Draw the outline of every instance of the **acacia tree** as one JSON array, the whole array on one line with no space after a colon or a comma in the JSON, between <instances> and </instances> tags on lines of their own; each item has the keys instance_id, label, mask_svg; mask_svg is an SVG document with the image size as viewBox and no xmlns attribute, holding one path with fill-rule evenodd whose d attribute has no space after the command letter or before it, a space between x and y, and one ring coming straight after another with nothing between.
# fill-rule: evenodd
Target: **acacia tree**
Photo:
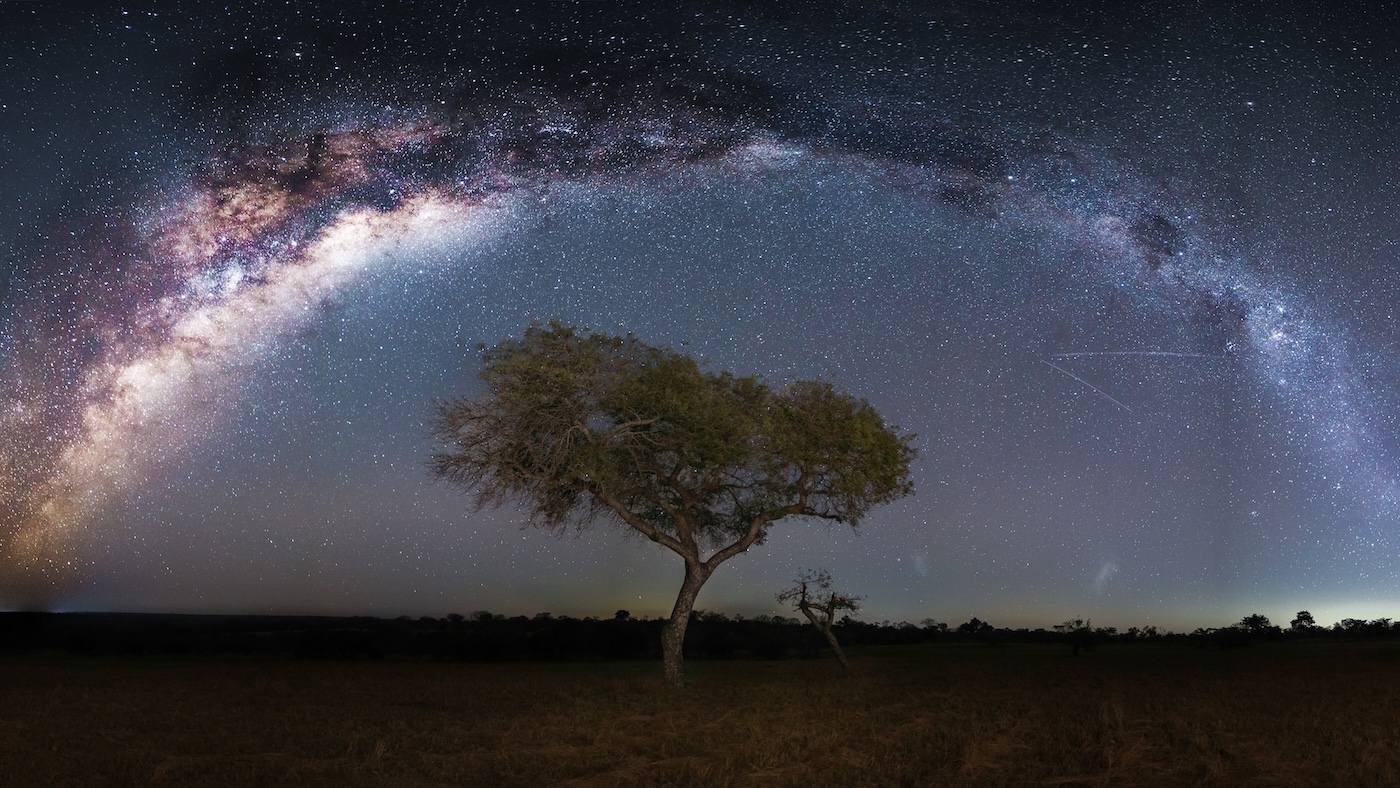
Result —
<instances>
[{"instance_id":1,"label":"acacia tree","mask_svg":"<svg viewBox=\"0 0 1400 788\"><path fill-rule=\"evenodd\" d=\"M603 521L628 527L682 557L685 577L662 637L665 676L671 683L681 683L684 635L697 594L720 564L762 542L773 524L788 518L813 518L856 526L871 507L911 494L912 435L886 424L875 408L821 380L799 381L776 390L759 377L706 371L690 356L627 337L588 332L553 321L483 351L482 393L438 403L432 431L444 447L430 462L431 473L471 492L477 508L511 503L523 506L534 524L556 530Z\"/></svg>"},{"instance_id":2,"label":"acacia tree","mask_svg":"<svg viewBox=\"0 0 1400 788\"><path fill-rule=\"evenodd\" d=\"M843 610L854 612L859 610L861 598L841 593L833 589L830 574L825 570L804 570L795 581L794 586L780 593L776 599L781 603L792 604L794 609L800 611L825 638L838 658L844 673L850 673L849 663L831 628L837 613Z\"/></svg>"}]
</instances>

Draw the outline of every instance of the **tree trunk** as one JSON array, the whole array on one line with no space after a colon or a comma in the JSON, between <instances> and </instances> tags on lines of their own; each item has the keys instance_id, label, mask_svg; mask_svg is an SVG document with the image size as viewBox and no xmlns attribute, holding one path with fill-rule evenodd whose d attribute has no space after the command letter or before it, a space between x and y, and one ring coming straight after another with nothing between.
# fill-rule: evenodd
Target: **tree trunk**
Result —
<instances>
[{"instance_id":1,"label":"tree trunk","mask_svg":"<svg viewBox=\"0 0 1400 788\"><path fill-rule=\"evenodd\" d=\"M823 611L823 616L819 619L812 611L812 605L804 602L799 604L799 608L809 620L814 627L824 636L833 649L842 667L843 673L850 674L849 664L845 655L831 629L830 613Z\"/></svg>"},{"instance_id":2,"label":"tree trunk","mask_svg":"<svg viewBox=\"0 0 1400 788\"><path fill-rule=\"evenodd\" d=\"M830 622L826 622L824 626L818 627L826 639L833 649L841 665L844 674L849 674L850 670L848 661L837 639L832 631Z\"/></svg>"},{"instance_id":3,"label":"tree trunk","mask_svg":"<svg viewBox=\"0 0 1400 788\"><path fill-rule=\"evenodd\" d=\"M664 676L666 681L673 686L683 686L683 646L690 615L699 591L710 575L699 566L687 562L684 581L679 593L670 619L663 628L662 637Z\"/></svg>"}]
</instances>

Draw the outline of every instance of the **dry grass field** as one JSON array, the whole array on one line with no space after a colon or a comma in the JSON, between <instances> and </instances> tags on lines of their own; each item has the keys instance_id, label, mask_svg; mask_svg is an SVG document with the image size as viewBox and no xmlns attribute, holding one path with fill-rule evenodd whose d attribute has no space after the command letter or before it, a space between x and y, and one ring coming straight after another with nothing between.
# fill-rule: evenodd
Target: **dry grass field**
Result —
<instances>
[{"instance_id":1,"label":"dry grass field","mask_svg":"<svg viewBox=\"0 0 1400 788\"><path fill-rule=\"evenodd\" d=\"M1112 646L1075 658L1064 647L951 645L853 651L854 676L840 679L831 660L691 662L691 685L679 692L663 686L655 663L474 665L446 663L108 659L13 656L0 661L0 786L251 785L790 786L847 785L1241 786L1400 785L1400 643L1268 644L1230 651L1139 644Z\"/></svg>"}]
</instances>

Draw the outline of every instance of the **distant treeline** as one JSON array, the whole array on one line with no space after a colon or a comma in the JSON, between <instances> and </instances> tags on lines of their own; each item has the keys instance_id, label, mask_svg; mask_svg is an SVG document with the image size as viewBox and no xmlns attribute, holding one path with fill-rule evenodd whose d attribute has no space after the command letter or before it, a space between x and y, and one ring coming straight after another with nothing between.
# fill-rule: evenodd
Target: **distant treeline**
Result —
<instances>
[{"instance_id":1,"label":"distant treeline","mask_svg":"<svg viewBox=\"0 0 1400 788\"><path fill-rule=\"evenodd\" d=\"M0 613L0 653L46 652L96 656L227 655L337 659L403 658L454 661L659 660L662 619L637 619L622 609L610 618L575 618L548 614L508 617L484 611L433 618L178 615L95 613ZM1266 616L1253 614L1230 626L1176 633L1149 626L1120 630L1074 619L1047 629L1003 629L976 618L954 627L928 618L919 625L902 622L869 623L846 618L832 627L843 646L967 643L991 645L1064 643L1078 653L1108 643L1173 643L1203 647L1230 648L1272 641L1400 637L1400 624L1387 619L1346 619L1330 627L1318 626L1304 610L1287 628L1273 625ZM814 628L795 618L763 615L749 618L699 610L692 615L685 646L687 659L778 659L817 656L827 646Z\"/></svg>"}]
</instances>

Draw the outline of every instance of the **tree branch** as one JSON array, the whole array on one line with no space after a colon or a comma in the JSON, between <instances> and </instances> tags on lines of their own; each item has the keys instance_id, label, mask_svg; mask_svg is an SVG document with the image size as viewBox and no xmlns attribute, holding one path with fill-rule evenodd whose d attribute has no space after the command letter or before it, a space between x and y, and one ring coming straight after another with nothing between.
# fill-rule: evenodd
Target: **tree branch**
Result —
<instances>
[{"instance_id":1,"label":"tree branch","mask_svg":"<svg viewBox=\"0 0 1400 788\"><path fill-rule=\"evenodd\" d=\"M744 535L739 539L714 553L703 563L712 570L724 561L748 549L762 533L763 527L772 522L788 516L806 513L807 496L805 492L799 494L798 500L788 506L761 513L753 519Z\"/></svg>"},{"instance_id":2,"label":"tree branch","mask_svg":"<svg viewBox=\"0 0 1400 788\"><path fill-rule=\"evenodd\" d=\"M669 517L678 524L684 519L682 512L667 502L663 496L651 490L648 490L642 493L643 497L655 504Z\"/></svg>"},{"instance_id":3,"label":"tree branch","mask_svg":"<svg viewBox=\"0 0 1400 788\"><path fill-rule=\"evenodd\" d=\"M692 538L687 544L647 523L631 511L616 497L593 489L590 493L615 513L630 527L638 531L653 541L666 547L689 561L698 559L698 550Z\"/></svg>"}]
</instances>

